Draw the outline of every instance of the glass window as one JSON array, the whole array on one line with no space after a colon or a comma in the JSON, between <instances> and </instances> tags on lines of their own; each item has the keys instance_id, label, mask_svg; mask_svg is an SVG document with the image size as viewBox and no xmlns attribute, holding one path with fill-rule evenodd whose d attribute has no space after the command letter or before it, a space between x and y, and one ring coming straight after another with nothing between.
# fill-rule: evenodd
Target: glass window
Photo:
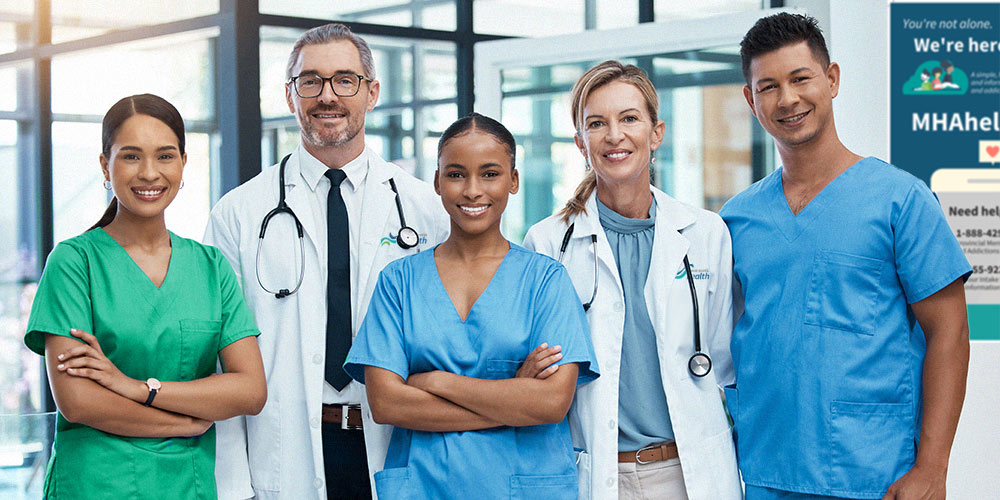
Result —
<instances>
[{"instance_id":1,"label":"glass window","mask_svg":"<svg viewBox=\"0 0 1000 500\"><path fill-rule=\"evenodd\" d=\"M5 89L10 89L11 91L0 92L0 111L16 111L18 105L17 101L19 93L17 91L19 66L7 66L5 67L0 67L0 88Z\"/></svg>"},{"instance_id":2,"label":"glass window","mask_svg":"<svg viewBox=\"0 0 1000 500\"><path fill-rule=\"evenodd\" d=\"M219 11L219 0L206 0L179 2L168 2L145 0L123 2L119 0L90 0L83 2L76 0L51 0L52 26L52 42L57 43L100 35L113 31L160 24L213 14Z\"/></svg>"},{"instance_id":3,"label":"glass window","mask_svg":"<svg viewBox=\"0 0 1000 500\"><path fill-rule=\"evenodd\" d=\"M218 29L206 29L121 44L57 56L52 59L52 109L57 120L59 114L88 115L99 120L108 109L122 97L142 93L153 93L166 99L176 106L185 120L209 120L214 118L215 103L213 66L214 54L214 38L218 33Z\"/></svg>"},{"instance_id":4,"label":"glass window","mask_svg":"<svg viewBox=\"0 0 1000 500\"><path fill-rule=\"evenodd\" d=\"M474 32L479 33L526 37L551 36L584 31L585 23L584 0L563 0L543 2L532 0L474 0Z\"/></svg>"},{"instance_id":5,"label":"glass window","mask_svg":"<svg viewBox=\"0 0 1000 500\"><path fill-rule=\"evenodd\" d=\"M436 139L457 116L456 98L457 94L455 49L453 43L372 36L364 36L372 49L380 88L379 104L366 116L366 143L386 159L397 163L418 177L430 178L436 165ZM299 133L296 121L289 113L284 94L285 69L288 55L294 42L303 31L284 28L261 27L261 112L264 119L262 137L262 162L265 166L275 163L299 145Z\"/></svg>"},{"instance_id":6,"label":"glass window","mask_svg":"<svg viewBox=\"0 0 1000 500\"><path fill-rule=\"evenodd\" d=\"M656 21L661 21L696 18L747 11L760 10L762 1L758 0L703 0L696 2L678 2L658 0L654 2L654 13Z\"/></svg>"},{"instance_id":7,"label":"glass window","mask_svg":"<svg viewBox=\"0 0 1000 500\"><path fill-rule=\"evenodd\" d=\"M455 0L356 0L349 2L333 2L326 0L300 0L293 2L278 0L260 0L259 9L261 13L320 19L345 22L361 22L365 23L444 30L456 30Z\"/></svg>"},{"instance_id":8,"label":"glass window","mask_svg":"<svg viewBox=\"0 0 1000 500\"><path fill-rule=\"evenodd\" d=\"M23 47L32 40L34 1L30 0L20 1L3 2L0 6L0 53L9 53Z\"/></svg>"}]
</instances>

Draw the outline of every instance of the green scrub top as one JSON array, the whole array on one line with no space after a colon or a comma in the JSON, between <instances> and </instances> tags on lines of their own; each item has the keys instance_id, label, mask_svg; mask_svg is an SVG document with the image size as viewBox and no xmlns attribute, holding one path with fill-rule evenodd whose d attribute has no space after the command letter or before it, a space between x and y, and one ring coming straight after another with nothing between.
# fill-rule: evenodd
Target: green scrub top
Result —
<instances>
[{"instance_id":1,"label":"green scrub top","mask_svg":"<svg viewBox=\"0 0 1000 500\"><path fill-rule=\"evenodd\" d=\"M49 256L35 296L24 341L29 349L44 356L45 332L70 337L71 327L93 332L107 356L123 374L138 380L188 381L206 377L216 372L218 352L236 340L259 334L230 264L216 248L170 234L172 250L167 275L158 289L121 246L102 229L94 229L60 243ZM75 498L100 499L213 499L217 497L214 477L215 427L198 438L138 438L113 435L82 424L70 423L59 413L52 453L46 474L44 494L48 500Z\"/></svg>"}]
</instances>

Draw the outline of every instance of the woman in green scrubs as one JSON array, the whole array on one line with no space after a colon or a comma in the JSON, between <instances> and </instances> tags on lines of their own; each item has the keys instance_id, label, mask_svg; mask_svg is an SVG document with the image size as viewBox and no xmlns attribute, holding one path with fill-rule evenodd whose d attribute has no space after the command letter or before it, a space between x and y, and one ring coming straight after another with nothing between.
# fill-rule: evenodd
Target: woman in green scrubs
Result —
<instances>
[{"instance_id":1,"label":"woman in green scrubs","mask_svg":"<svg viewBox=\"0 0 1000 500\"><path fill-rule=\"evenodd\" d=\"M59 412L52 456L46 474L44 493L47 499L216 499L214 472L215 435L212 422L239 415L259 413L267 399L264 371L256 340L259 332L243 299L234 270L217 249L172 234L165 227L164 210L183 186L182 175L185 162L183 121L175 108L162 98L147 94L121 99L104 116L101 163L106 189L113 189L115 197L101 220L89 231L60 243L49 256L32 307L24 343L45 358L50 382ZM216 374L216 362L221 361L222 373Z\"/></svg>"}]
</instances>

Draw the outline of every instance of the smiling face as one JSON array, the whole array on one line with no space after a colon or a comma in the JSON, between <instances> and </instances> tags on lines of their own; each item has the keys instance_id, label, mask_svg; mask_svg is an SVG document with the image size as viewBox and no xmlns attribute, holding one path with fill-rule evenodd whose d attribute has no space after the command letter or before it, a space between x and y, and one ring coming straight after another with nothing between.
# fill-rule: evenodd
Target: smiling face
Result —
<instances>
[{"instance_id":1,"label":"smiling face","mask_svg":"<svg viewBox=\"0 0 1000 500\"><path fill-rule=\"evenodd\" d=\"M806 42L800 42L754 57L750 64L750 83L744 87L744 95L753 113L765 130L773 136L779 148L792 148L813 143L824 138L829 133L835 134L832 106L832 100L838 93L840 70L835 62L824 68L816 58Z\"/></svg>"},{"instance_id":2,"label":"smiling face","mask_svg":"<svg viewBox=\"0 0 1000 500\"><path fill-rule=\"evenodd\" d=\"M476 129L472 129L448 140L441 148L438 160L438 169L435 174L434 185L451 220L452 234L479 235L491 230L499 231L501 216L507 204L508 196L518 191L518 173L511 165L511 152L492 135Z\"/></svg>"},{"instance_id":3,"label":"smiling face","mask_svg":"<svg viewBox=\"0 0 1000 500\"><path fill-rule=\"evenodd\" d=\"M379 82L366 80L361 83L357 94L351 97L342 97L335 94L329 82L325 82L321 94L315 97L303 98L298 96L292 84L287 82L285 86L286 99L290 112L295 114L300 127L303 144L312 152L316 148L345 147L360 154L364 147L364 136L365 114L374 108L379 94ZM349 40L340 40L329 43L303 46L292 69L292 75L314 74L323 77L330 77L336 74L365 75L358 49Z\"/></svg>"},{"instance_id":4,"label":"smiling face","mask_svg":"<svg viewBox=\"0 0 1000 500\"><path fill-rule=\"evenodd\" d=\"M625 81L615 80L591 91L584 104L581 129L575 137L576 144L595 170L599 182L618 184L638 182L648 184L651 154L662 142L665 126L663 121L653 122L647 110L647 104L641 91L634 85Z\"/></svg>"},{"instance_id":5,"label":"smiling face","mask_svg":"<svg viewBox=\"0 0 1000 500\"><path fill-rule=\"evenodd\" d=\"M118 127L108 156L101 155L100 160L105 179L111 181L113 190L118 202L119 216L124 211L130 215L142 218L162 217L165 209L172 201L180 187L186 155L179 152L178 138L171 128L160 120L144 114L136 114L127 119Z\"/></svg>"}]
</instances>

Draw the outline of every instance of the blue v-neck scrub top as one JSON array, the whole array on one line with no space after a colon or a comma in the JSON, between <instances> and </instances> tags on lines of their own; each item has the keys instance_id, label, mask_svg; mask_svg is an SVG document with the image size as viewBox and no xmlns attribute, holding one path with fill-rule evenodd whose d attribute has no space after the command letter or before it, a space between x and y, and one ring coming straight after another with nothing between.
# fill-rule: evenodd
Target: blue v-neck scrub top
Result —
<instances>
[{"instance_id":1,"label":"blue v-neck scrub top","mask_svg":"<svg viewBox=\"0 0 1000 500\"><path fill-rule=\"evenodd\" d=\"M958 279L968 277L972 271L934 195L921 180L876 158L864 158L834 179L796 216L790 210L783 193L781 168L735 197L720 212L732 235L735 274L742 288L744 311L734 330L731 346L737 386L725 388L727 403L735 422L738 462L749 493L756 487L811 494L855 498L881 498L889 486L913 466L920 428L923 361L926 348L925 337L909 305L926 298Z\"/></svg>"},{"instance_id":2,"label":"blue v-neck scrub top","mask_svg":"<svg viewBox=\"0 0 1000 500\"><path fill-rule=\"evenodd\" d=\"M564 268L553 259L512 244L489 284L462 322L438 275L433 251L426 251L391 262L381 273L366 316L346 361L345 368L354 379L364 382L364 366L374 366L389 370L406 380L410 374L439 370L482 379L511 379L528 353L540 344L561 345L563 357L558 364L579 363L578 385L598 377L597 364L581 303ZM577 473L567 418L556 424L518 427L507 426L468 432L426 432L394 427L383 470L374 475L379 499L504 498L577 499Z\"/></svg>"},{"instance_id":3,"label":"blue v-neck scrub top","mask_svg":"<svg viewBox=\"0 0 1000 500\"><path fill-rule=\"evenodd\" d=\"M232 267L217 249L170 233L171 253L167 274L158 288L122 247L102 229L94 229L59 243L49 256L34 299L24 342L34 353L45 354L45 333L70 337L71 327L94 333L107 357L123 374L138 380L189 381L215 374L219 351L237 340L259 334ZM93 499L213 499L217 497L214 472L215 440L214 426L200 437L156 438L123 437L67 420L58 413L53 448L45 479L44 496L50 500L82 498Z\"/></svg>"}]
</instances>

